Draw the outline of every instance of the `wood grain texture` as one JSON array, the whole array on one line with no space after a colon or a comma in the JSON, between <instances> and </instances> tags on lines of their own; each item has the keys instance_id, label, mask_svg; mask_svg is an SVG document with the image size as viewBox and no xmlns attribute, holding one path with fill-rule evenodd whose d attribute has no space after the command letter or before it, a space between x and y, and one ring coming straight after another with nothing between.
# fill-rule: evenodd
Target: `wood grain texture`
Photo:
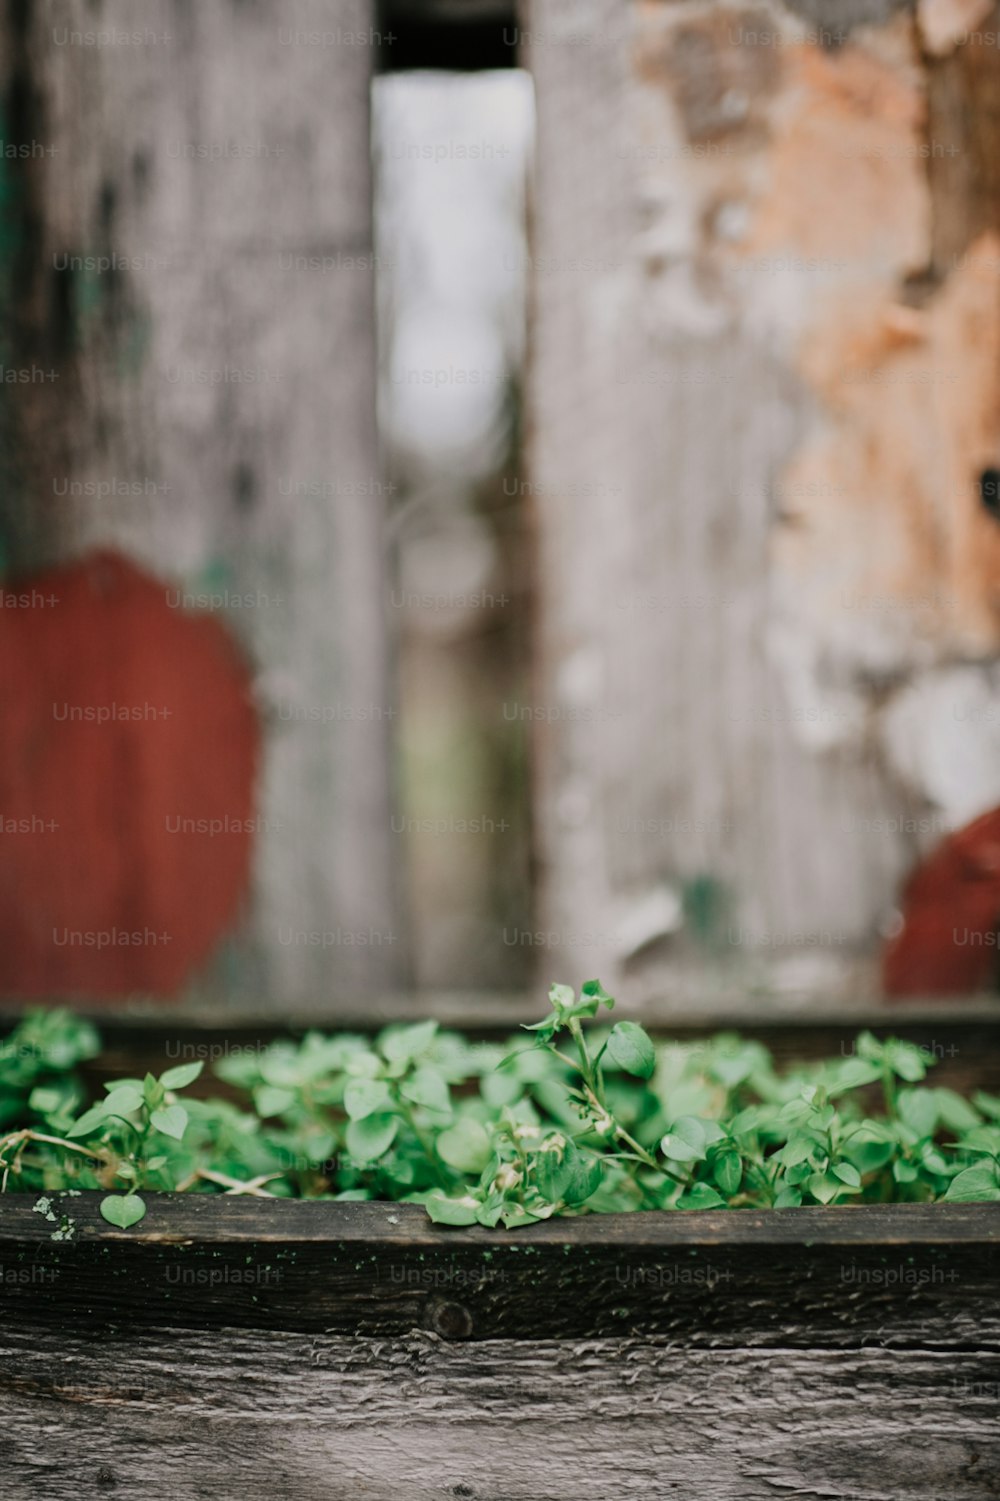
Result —
<instances>
[{"instance_id":1,"label":"wood grain texture","mask_svg":"<svg viewBox=\"0 0 1000 1501\"><path fill-rule=\"evenodd\" d=\"M257 849L251 897L238 932L187 994L210 992L233 1010L263 994L274 1008L397 983L402 950L392 877L388 749L389 712L382 562L382 508L374 414L374 325L369 133L370 47L289 41L332 26L325 0L191 6L182 0L45 0L36 6L4 6L1 74L10 132L51 152L14 163L11 200L16 234L8 291L14 302L5 363L54 370L53 379L12 389L5 433L4 554L14 573L113 545L154 571L185 608L215 612L254 665L255 702L265 725L265 755L257 790ZM362 33L373 19L369 0L342 0L334 18L341 33ZM64 490L114 480L146 487L137 495ZM84 40L127 32L128 43Z\"/></svg>"},{"instance_id":2,"label":"wood grain texture","mask_svg":"<svg viewBox=\"0 0 1000 1501\"><path fill-rule=\"evenodd\" d=\"M757 1501L785 1494L828 1501L983 1501L1000 1493L1000 1316L995 1299L1000 1223L996 1206L580 1217L515 1232L441 1230L411 1205L264 1203L203 1197L153 1198L142 1226L120 1233L98 1218L95 1194L53 1202L77 1218L75 1240L52 1244L52 1223L25 1198L0 1202L0 1455L5 1501L59 1500L106 1487L136 1501L226 1495L303 1498L465 1498L469 1501L561 1501L583 1495Z\"/></svg>"},{"instance_id":3,"label":"wood grain texture","mask_svg":"<svg viewBox=\"0 0 1000 1501\"><path fill-rule=\"evenodd\" d=\"M646 1338L581 1343L498 1340L471 1348L417 1334L395 1341L253 1334L128 1334L110 1329L94 1340L68 1332L29 1335L6 1328L0 1334L0 1449L6 1501L60 1501L105 1488L136 1501L176 1501L215 1496L396 1500L402 1493L419 1501L562 1501L582 1495L756 1501L788 1494L814 1501L983 1501L998 1494L997 1356L917 1351L904 1359L879 1347L847 1353L813 1350L698 1352Z\"/></svg>"},{"instance_id":4,"label":"wood grain texture","mask_svg":"<svg viewBox=\"0 0 1000 1501\"><path fill-rule=\"evenodd\" d=\"M935 274L944 279L982 231L1000 229L1000 108L997 97L996 39L1000 33L1000 5L994 4L973 28L958 28L959 43L942 57L928 61L928 132L931 140L941 143L942 151L929 159L930 186L935 199L933 266Z\"/></svg>"},{"instance_id":5,"label":"wood grain texture","mask_svg":"<svg viewBox=\"0 0 1000 1501\"><path fill-rule=\"evenodd\" d=\"M623 1013L656 1030L684 1037L704 1036L717 1029L736 1030L773 1040L784 1058L816 1057L849 1045L863 1027L912 1039L943 1061L965 1054L971 1070L995 1078L1000 1001L994 997L958 998L943 1010L940 997L908 998L891 1008L866 994L811 1005L804 1014L797 997L784 997L782 1003L763 1009L756 994L692 996L661 991L648 996L628 994L618 1002ZM231 1003L208 994L195 1003L189 996L172 1005L169 1018L147 1000L134 1002L126 1017L94 1010L91 1014L111 1042L133 1037L142 1048L150 1038L157 1039L169 1058L222 1057L223 1053L178 1051L214 1041L221 1046L227 1037L240 1042L250 1035L271 1036L331 1025L328 1001L315 997L282 1011L279 1021L264 995L247 1001L235 1016ZM543 1007L540 992L423 989L348 995L337 1006L336 1026L369 1033L391 1022L417 1022L433 1016L443 1025L477 1033L513 1032L521 1023L537 1021ZM0 998L0 1028L12 1027L24 1011L18 1003ZM953 1043L960 1052L948 1053Z\"/></svg>"},{"instance_id":6,"label":"wood grain texture","mask_svg":"<svg viewBox=\"0 0 1000 1501\"><path fill-rule=\"evenodd\" d=\"M548 1222L519 1232L441 1229L413 1205L253 1202L205 1195L150 1196L147 1217L129 1232L116 1231L98 1216L99 1194L53 1195L37 1209L35 1195L9 1195L0 1205L0 1293L9 1322L125 1322L183 1327L232 1326L394 1336L420 1326L452 1339L605 1337L634 1332L658 1333L697 1346L858 1346L877 1329L883 1342L909 1346L1000 1346L1000 1314L993 1297L1000 1258L1000 1210L991 1205L591 1216Z\"/></svg>"},{"instance_id":7,"label":"wood grain texture","mask_svg":"<svg viewBox=\"0 0 1000 1501\"><path fill-rule=\"evenodd\" d=\"M533 364L529 392L531 459L545 591L540 601L540 768L537 807L543 889L539 970L593 973L638 995L667 991L694 1004L752 988L763 1007L788 994L811 1006L878 990L877 957L907 871L946 831L997 804L985 720L956 727L952 681L897 729L894 713L933 665L995 659L997 530L978 503L974 478L996 448L998 260L993 240L996 49L984 45L926 71L910 6L893 4L619 5L607 0L543 0L528 9L529 59L538 93ZM929 764L968 759L977 773L942 791ZM850 31L827 46L807 26Z\"/></svg>"},{"instance_id":8,"label":"wood grain texture","mask_svg":"<svg viewBox=\"0 0 1000 1501\"><path fill-rule=\"evenodd\" d=\"M849 749L817 756L804 747L768 646L773 607L769 553L776 477L807 421L808 397L775 340L757 334L748 310L723 294L703 256L704 217L722 212L723 181L701 200L695 147L733 173L755 151L775 78L768 47L732 47L727 33L748 18L725 7L622 9L610 0L535 6L538 28L563 20L608 41L587 50L541 44L530 56L539 96L535 236L539 265L531 395L542 566L551 585L541 601L542 700L553 721L546 726L537 812L543 858L543 921L570 969L623 977L640 990L780 989L782 968L800 995L863 984L862 956L880 903L904 869L898 846L856 833L856 824L894 807L878 766ZM686 933L679 908L684 886L705 875L730 898L716 941L730 956L725 967ZM735 91L752 102L747 120L727 121L725 101ZM579 500L587 485L599 490L586 527L579 526ZM664 914L643 927L643 910L659 899ZM746 935L733 946L726 927Z\"/></svg>"}]
</instances>

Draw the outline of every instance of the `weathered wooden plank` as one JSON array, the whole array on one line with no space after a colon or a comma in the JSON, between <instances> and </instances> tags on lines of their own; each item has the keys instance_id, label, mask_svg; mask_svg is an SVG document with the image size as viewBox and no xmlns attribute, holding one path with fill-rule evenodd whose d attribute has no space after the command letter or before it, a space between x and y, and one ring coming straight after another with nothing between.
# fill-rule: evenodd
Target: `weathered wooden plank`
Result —
<instances>
[{"instance_id":1,"label":"weathered wooden plank","mask_svg":"<svg viewBox=\"0 0 1000 1501\"><path fill-rule=\"evenodd\" d=\"M478 1227L460 1230L433 1224L419 1207L407 1204L289 1200L274 1202L209 1194L151 1194L147 1218L137 1227L124 1231L109 1224L98 1215L99 1193L80 1193L74 1213L81 1227L77 1239L124 1246L172 1240L243 1244L251 1242L338 1243L450 1248L467 1244L480 1248L537 1245L619 1246L625 1248L735 1244L746 1246L947 1246L958 1243L987 1248L1000 1243L1000 1210L989 1204L933 1204L808 1207L785 1211L644 1212L557 1218L511 1231ZM0 1231L5 1241L48 1242L52 1229L32 1208L32 1195L12 1194L0 1198Z\"/></svg>"},{"instance_id":2,"label":"weathered wooden plank","mask_svg":"<svg viewBox=\"0 0 1000 1501\"><path fill-rule=\"evenodd\" d=\"M265 994L272 1009L310 1000L329 1011L333 995L396 984L403 968L390 830L388 735L391 724L382 566L382 499L375 429L369 94L374 48L364 41L374 10L368 0L289 0L194 6L180 0L110 0L97 11L83 0L48 0L3 9L5 133L40 143L42 155L11 162L14 244L8 291L15 301L5 362L54 369L55 379L7 392L4 565L17 572L108 545L121 548L157 575L180 607L216 612L253 665L255 698L267 732L254 827L256 853L252 891L240 930L189 988L194 1003L207 987L232 1010ZM145 486L140 496L100 492L110 481ZM127 839L126 809L107 821ZM16 978L0 969L0 985L16 993ZM203 756L225 756L225 746L201 745ZM141 882L130 896L141 911Z\"/></svg>"},{"instance_id":3,"label":"weathered wooden plank","mask_svg":"<svg viewBox=\"0 0 1000 1501\"><path fill-rule=\"evenodd\" d=\"M535 953L645 994L666 990L693 1003L753 988L764 1006L784 992L808 1003L878 990L875 961L905 872L947 831L999 802L992 680L979 664L995 660L1000 634L992 593L1000 536L978 500L978 471L995 460L1000 335L992 144L1000 51L982 43L928 69L912 7L888 3L620 5L611 0L555 0L530 6L525 35L538 98L538 166L534 206L533 365L529 393L531 467L546 592L539 601L541 668L531 712L543 720L537 810L544 897Z\"/></svg>"},{"instance_id":4,"label":"weathered wooden plank","mask_svg":"<svg viewBox=\"0 0 1000 1501\"><path fill-rule=\"evenodd\" d=\"M718 1030L734 1030L769 1047L780 1068L805 1061L848 1056L855 1048L858 1031L865 1028L913 1042L933 1065L932 1082L970 1096L976 1089L1000 1094L1000 1056L996 1002L952 1004L943 1013L940 1007L898 1007L887 1017L884 1011L844 1006L833 1016L820 1011L805 1020L785 1021L746 1005L741 1011L679 1013L667 1002L647 1005L642 1018L678 1047L694 1047ZM277 1038L328 1024L328 1017L319 1007L283 1015L280 1026L266 1006L241 1011L238 1023L228 1021L228 1010L212 1005L193 1012L184 1007L183 1026L154 1010L121 1016L93 1015L103 1041L102 1054L82 1067L87 1082L98 1092L105 1079L160 1071L179 1062L201 1060L208 1068L196 1091L210 1094L222 1088L210 1075L216 1061L266 1046ZM530 996L406 994L374 998L364 1004L348 1001L338 1009L338 1026L367 1034L391 1022L415 1022L434 1015L445 1027L458 1027L476 1038L506 1037L538 1017L538 1000ZM12 1020L0 1006L0 1032Z\"/></svg>"},{"instance_id":5,"label":"weathered wooden plank","mask_svg":"<svg viewBox=\"0 0 1000 1501\"><path fill-rule=\"evenodd\" d=\"M995 1048L1000 1022L1000 1005L994 996L960 998L943 1010L940 997L915 998L889 1007L868 993L815 1001L804 1011L799 997L792 995L764 1007L757 993L625 992L618 1003L624 1013L656 1029L687 1033L736 1028L751 1035L785 1035L791 1046L784 1056L794 1057L794 1038L800 1028L810 1056L816 1055L808 1039L828 1027L835 1052L841 1040L864 1026L925 1042L936 1057L948 1056L939 1049L950 1038L952 1027L981 1026L988 1052ZM369 1031L392 1022L418 1021L433 1016L444 1025L476 1032L516 1028L520 1023L537 1021L544 1006L543 991L422 990L370 991L362 995L347 994L339 1001L333 1018L326 996L310 996L281 1011L280 1030L288 1032L319 1025ZM129 1005L127 1020L81 1004L76 1010L92 1016L112 1036L135 1027L137 1035L164 1030L178 1047L186 1038L219 1028L236 1036L246 1025L276 1030L275 1009L265 993L252 996L235 1011L231 1001L206 987L195 996L185 996L170 1008L171 1026L166 1027L163 1009L142 998ZM0 998L0 1021L11 1026L23 1014L24 1004L15 998ZM567 979L568 967L561 963L548 969L548 978Z\"/></svg>"},{"instance_id":6,"label":"weathered wooden plank","mask_svg":"<svg viewBox=\"0 0 1000 1501\"><path fill-rule=\"evenodd\" d=\"M977 1090L1000 1094L1000 1052L997 1048L996 1020L911 1022L889 1024L877 1017L859 1017L856 1022L834 1024L818 1017L812 1026L758 1023L751 1017L722 1017L717 1025L721 1030L732 1029L767 1046L780 1067L850 1055L856 1047L857 1032L863 1027L872 1027L879 1036L891 1035L914 1043L934 1065L931 1082L969 1096ZM154 1029L147 1031L105 1029L106 1053L86 1069L96 1088L113 1073L127 1077L150 1070L156 1073L180 1057L212 1062L241 1047L258 1047L271 1038L259 1028L250 1027L237 1031L192 1033L182 1044L174 1030ZM529 1015L527 1007L515 1015L466 1013L450 1022L477 1036L506 1035ZM714 1024L705 1019L685 1018L682 1023L660 1023L667 1035L677 1047L695 1048L713 1033ZM364 1031L381 1023L369 1015L352 1021ZM402 1013L402 1019L418 1020L421 1014L439 1014L432 1008L427 1012ZM394 1013L382 1012L382 1021L388 1021Z\"/></svg>"},{"instance_id":7,"label":"weathered wooden plank","mask_svg":"<svg viewBox=\"0 0 1000 1501\"><path fill-rule=\"evenodd\" d=\"M928 135L943 148L929 158L929 181L937 205L934 220L933 271L943 281L955 268L980 233L1000 228L1000 113L996 83L996 43L1000 30L1000 5L985 2L970 8L939 6L946 15L952 10L947 35L952 39L928 65Z\"/></svg>"},{"instance_id":8,"label":"weathered wooden plank","mask_svg":"<svg viewBox=\"0 0 1000 1501\"><path fill-rule=\"evenodd\" d=\"M128 1232L115 1231L98 1216L96 1194L33 1196L11 1196L0 1202L0 1294L8 1322L73 1322L202 1328L210 1325L396 1336L421 1327L452 1339L605 1337L632 1332L663 1334L684 1345L855 1348L873 1337L896 1347L1000 1347L1000 1313L994 1298L1000 1259L1000 1210L991 1205L580 1217L541 1224L519 1234L481 1229L458 1233L435 1227L416 1206L252 1201L204 1196L151 1196L145 1221Z\"/></svg>"},{"instance_id":9,"label":"weathered wooden plank","mask_svg":"<svg viewBox=\"0 0 1000 1501\"><path fill-rule=\"evenodd\" d=\"M0 1335L0 1458L8 1501L63 1501L105 1486L124 1496L176 1501L215 1496L396 1500L402 1491L419 1501L461 1496L473 1501L561 1501L581 1495L755 1501L786 1494L818 1501L980 1501L995 1497L1000 1461L997 1356L982 1353L800 1350L697 1352L649 1338L585 1342L505 1341L463 1348L422 1334L395 1341L253 1334L108 1333L96 1340L65 1331L29 1333L5 1328Z\"/></svg>"}]
</instances>

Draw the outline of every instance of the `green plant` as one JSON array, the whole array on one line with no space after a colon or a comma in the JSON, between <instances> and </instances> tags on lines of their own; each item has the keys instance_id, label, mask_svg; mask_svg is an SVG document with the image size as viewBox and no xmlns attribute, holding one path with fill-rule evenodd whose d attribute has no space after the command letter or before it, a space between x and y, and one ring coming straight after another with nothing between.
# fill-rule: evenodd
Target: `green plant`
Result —
<instances>
[{"instance_id":1,"label":"green plant","mask_svg":"<svg viewBox=\"0 0 1000 1501\"><path fill-rule=\"evenodd\" d=\"M601 1025L600 1013L615 1005L598 981L580 991L553 985L548 1015L513 1049L473 1043L430 1022L386 1028L376 1036L307 1034L303 1040L229 1054L214 1069L234 1099L177 1097L201 1075L202 1062L184 1063L159 1075L108 1082L103 1098L88 1105L77 1066L98 1051L94 1031L64 1012L28 1016L0 1048L0 1191L103 1189L102 1214L123 1229L143 1217L145 1191L178 1191L420 1203L439 1224L516 1226L555 1215L642 1209L789 1208L810 1204L1000 1200L1000 1099L979 1092L971 1100L924 1082L929 1059L913 1044L861 1033L850 1055L778 1073L765 1046L729 1033L692 1045L655 1044L635 1021Z\"/></svg>"}]
</instances>

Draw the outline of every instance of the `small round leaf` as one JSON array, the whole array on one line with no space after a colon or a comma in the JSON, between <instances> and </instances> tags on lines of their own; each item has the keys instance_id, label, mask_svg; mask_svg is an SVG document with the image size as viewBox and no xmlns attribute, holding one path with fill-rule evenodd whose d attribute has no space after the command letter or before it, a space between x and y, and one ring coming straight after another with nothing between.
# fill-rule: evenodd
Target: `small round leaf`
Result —
<instances>
[{"instance_id":1,"label":"small round leaf","mask_svg":"<svg viewBox=\"0 0 1000 1501\"><path fill-rule=\"evenodd\" d=\"M146 1206L142 1198L133 1193L121 1195L109 1195L102 1200L100 1206L101 1215L107 1222L120 1229L126 1229L142 1220L146 1212Z\"/></svg>"}]
</instances>

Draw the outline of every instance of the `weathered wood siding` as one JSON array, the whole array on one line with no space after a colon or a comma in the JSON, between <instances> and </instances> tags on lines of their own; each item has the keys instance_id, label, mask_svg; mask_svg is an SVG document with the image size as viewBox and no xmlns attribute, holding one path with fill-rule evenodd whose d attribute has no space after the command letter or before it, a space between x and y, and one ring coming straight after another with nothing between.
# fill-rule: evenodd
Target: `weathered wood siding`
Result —
<instances>
[{"instance_id":1,"label":"weathered wood siding","mask_svg":"<svg viewBox=\"0 0 1000 1501\"><path fill-rule=\"evenodd\" d=\"M257 794L253 891L244 922L194 988L238 1006L265 993L275 1007L386 986L397 976L403 946L392 877L388 746L392 707L387 680L380 484L375 432L369 109L373 15L368 0L269 0L191 5L184 0L45 0L3 6L4 139L39 143L39 154L5 163L9 191L4 290L12 303L4 360L55 372L37 384L6 388L4 562L12 574L111 545L145 566L186 607L215 610L250 661L266 738ZM140 494L65 493L75 483L97 487L114 482L141 486ZM140 913L149 860L138 851L132 909ZM224 757L225 746L203 743L204 757ZM127 808L112 820L128 840ZM80 785L80 801L109 792Z\"/></svg>"},{"instance_id":2,"label":"weathered wood siding","mask_svg":"<svg viewBox=\"0 0 1000 1501\"><path fill-rule=\"evenodd\" d=\"M98 1219L94 1195L53 1202L76 1218L75 1240L52 1244L53 1225L29 1203L0 1205L0 1443L5 1499L68 1498L104 1487L164 1500L217 1494L257 1497L458 1497L518 1501L616 1495L761 1501L782 1494L834 1501L983 1501L995 1495L1000 1456L1000 1325L994 1296L1000 1226L995 1205L587 1217L510 1232L440 1230L411 1205L266 1204L202 1197L154 1199L142 1227L119 1233Z\"/></svg>"},{"instance_id":3,"label":"weathered wood siding","mask_svg":"<svg viewBox=\"0 0 1000 1501\"><path fill-rule=\"evenodd\" d=\"M540 667L532 712L542 744L537 808L543 888L537 947L546 976L599 973L607 985L679 998L747 990L817 998L878 990L877 964L904 876L947 832L1000 802L996 657L1000 641L1000 527L980 498L979 481L1000 453L999 7L943 3L761 4L533 0L522 38L537 85L538 126L530 427L540 558Z\"/></svg>"}]
</instances>

